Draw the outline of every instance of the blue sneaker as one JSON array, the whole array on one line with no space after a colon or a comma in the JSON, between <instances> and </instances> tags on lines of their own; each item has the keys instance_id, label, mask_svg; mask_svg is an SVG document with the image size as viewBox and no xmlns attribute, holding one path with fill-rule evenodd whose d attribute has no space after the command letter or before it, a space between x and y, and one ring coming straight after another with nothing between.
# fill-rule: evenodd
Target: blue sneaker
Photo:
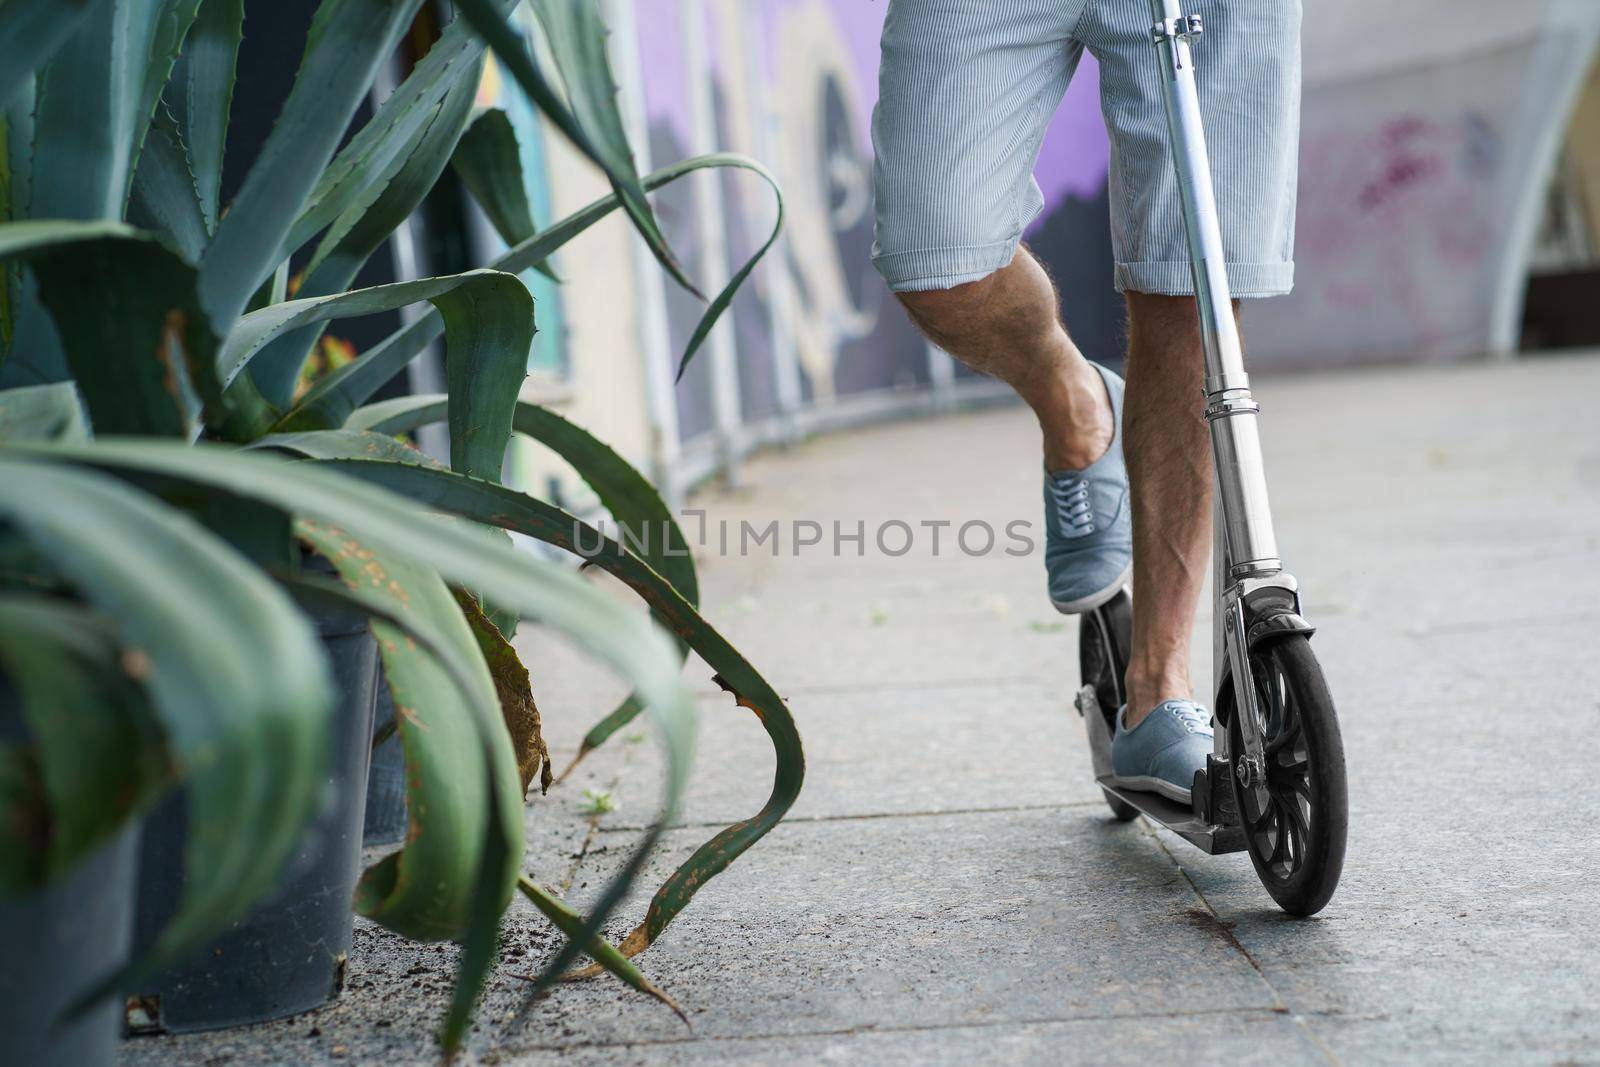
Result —
<instances>
[{"instance_id":1,"label":"blue sneaker","mask_svg":"<svg viewBox=\"0 0 1600 1067\"><path fill-rule=\"evenodd\" d=\"M1123 381L1117 374L1095 364L1105 383L1113 414L1113 436L1107 452L1083 471L1046 472L1044 480L1045 525L1046 531L1045 558L1051 600L1058 611L1069 614L1085 613L1110 601L1129 579L1132 561L1131 513L1122 440Z\"/></svg>"},{"instance_id":2,"label":"blue sneaker","mask_svg":"<svg viewBox=\"0 0 1600 1067\"><path fill-rule=\"evenodd\" d=\"M1119 710L1111 746L1113 783L1131 789L1153 791L1181 803L1190 803L1194 773L1205 768L1207 755L1213 751L1213 730L1207 710L1193 701L1176 699L1162 702L1131 731L1124 728L1125 706Z\"/></svg>"}]
</instances>

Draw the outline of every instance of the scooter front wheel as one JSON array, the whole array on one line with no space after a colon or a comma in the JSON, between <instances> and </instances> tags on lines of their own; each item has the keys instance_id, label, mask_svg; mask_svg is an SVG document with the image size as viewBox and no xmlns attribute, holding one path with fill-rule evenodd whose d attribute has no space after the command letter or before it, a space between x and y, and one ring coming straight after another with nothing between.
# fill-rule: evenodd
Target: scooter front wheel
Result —
<instances>
[{"instance_id":1,"label":"scooter front wheel","mask_svg":"<svg viewBox=\"0 0 1600 1067\"><path fill-rule=\"evenodd\" d=\"M1277 903L1289 914L1308 916L1320 911L1332 897L1341 874L1345 854L1348 818L1344 753L1334 705L1321 669L1305 635L1282 636L1251 652L1250 664L1261 717L1260 732L1264 743L1265 766L1249 785L1235 772L1233 786L1248 851L1261 882ZM1244 750L1230 682L1218 698L1219 717L1226 722L1236 772Z\"/></svg>"}]
</instances>

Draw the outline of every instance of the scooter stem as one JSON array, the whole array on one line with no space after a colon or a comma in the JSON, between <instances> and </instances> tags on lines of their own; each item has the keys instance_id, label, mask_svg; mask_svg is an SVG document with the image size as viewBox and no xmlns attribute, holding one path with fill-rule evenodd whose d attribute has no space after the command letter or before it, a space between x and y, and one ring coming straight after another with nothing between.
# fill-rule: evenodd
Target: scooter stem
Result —
<instances>
[{"instance_id":1,"label":"scooter stem","mask_svg":"<svg viewBox=\"0 0 1600 1067\"><path fill-rule=\"evenodd\" d=\"M1256 418L1259 406L1251 399L1231 294L1194 73L1191 43L1204 29L1198 16L1181 15L1179 0L1150 0L1153 19L1152 38L1162 57L1165 111L1190 255L1192 277L1204 346L1206 415L1211 427L1227 581L1270 575L1282 568L1271 520Z\"/></svg>"}]
</instances>

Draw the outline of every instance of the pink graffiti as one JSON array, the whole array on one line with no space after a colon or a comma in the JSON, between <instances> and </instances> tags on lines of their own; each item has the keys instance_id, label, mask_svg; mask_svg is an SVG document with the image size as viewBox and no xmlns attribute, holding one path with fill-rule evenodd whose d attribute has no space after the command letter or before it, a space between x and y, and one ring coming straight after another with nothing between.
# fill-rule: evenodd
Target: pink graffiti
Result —
<instances>
[{"instance_id":1,"label":"pink graffiti","mask_svg":"<svg viewBox=\"0 0 1600 1067\"><path fill-rule=\"evenodd\" d=\"M1448 134L1436 124L1414 117L1406 117L1388 122L1379 137L1383 158L1380 173L1363 184L1356 198L1361 208L1371 211L1445 171L1442 141Z\"/></svg>"},{"instance_id":2,"label":"pink graffiti","mask_svg":"<svg viewBox=\"0 0 1600 1067\"><path fill-rule=\"evenodd\" d=\"M1492 130L1481 116L1467 115L1447 121L1412 113L1378 117L1369 124L1328 130L1306 140L1302 147L1296 259L1302 267L1301 292L1332 312L1406 322L1420 354L1447 343L1460 329L1451 294L1473 290L1492 250L1490 228L1482 207L1493 177Z\"/></svg>"}]
</instances>

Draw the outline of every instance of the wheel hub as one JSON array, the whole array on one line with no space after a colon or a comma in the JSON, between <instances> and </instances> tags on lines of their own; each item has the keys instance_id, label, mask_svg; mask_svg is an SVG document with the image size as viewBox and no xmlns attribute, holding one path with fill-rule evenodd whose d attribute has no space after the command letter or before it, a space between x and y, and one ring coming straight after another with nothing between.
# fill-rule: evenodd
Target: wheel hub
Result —
<instances>
[{"instance_id":1,"label":"wheel hub","mask_svg":"<svg viewBox=\"0 0 1600 1067\"><path fill-rule=\"evenodd\" d=\"M1259 758L1241 755L1235 759L1235 774L1241 786L1247 789L1251 789L1264 778L1264 772Z\"/></svg>"}]
</instances>

